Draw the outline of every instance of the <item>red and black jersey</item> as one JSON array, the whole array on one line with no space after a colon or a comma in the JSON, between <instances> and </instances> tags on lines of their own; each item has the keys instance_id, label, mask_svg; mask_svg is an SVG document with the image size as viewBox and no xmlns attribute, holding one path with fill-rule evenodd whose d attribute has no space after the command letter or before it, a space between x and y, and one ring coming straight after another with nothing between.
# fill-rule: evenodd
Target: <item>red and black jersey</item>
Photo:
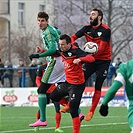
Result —
<instances>
[{"instance_id":1,"label":"red and black jersey","mask_svg":"<svg viewBox=\"0 0 133 133\"><path fill-rule=\"evenodd\" d=\"M87 41L88 42L92 42L97 43L98 47L98 52L93 55L95 59L102 60L111 60L111 51L112 53L110 43L111 36L111 32L110 28L106 25L105 24L101 24L99 27L95 27L90 25L87 25L85 26L81 29L75 34L74 34L71 36L72 42L75 42L75 40L83 36L85 36L85 37Z\"/></svg>"},{"instance_id":2,"label":"red and black jersey","mask_svg":"<svg viewBox=\"0 0 133 133\"><path fill-rule=\"evenodd\" d=\"M78 47L77 47L74 45L72 45L70 49L66 52L60 52L60 54L62 57L63 63L64 61L64 68L66 76L66 81L71 84L81 84L85 82L84 75L82 68L82 64L81 63L77 64L74 64L73 61L75 59L80 58L81 62L93 62L95 60L94 57L86 53Z\"/></svg>"}]
</instances>

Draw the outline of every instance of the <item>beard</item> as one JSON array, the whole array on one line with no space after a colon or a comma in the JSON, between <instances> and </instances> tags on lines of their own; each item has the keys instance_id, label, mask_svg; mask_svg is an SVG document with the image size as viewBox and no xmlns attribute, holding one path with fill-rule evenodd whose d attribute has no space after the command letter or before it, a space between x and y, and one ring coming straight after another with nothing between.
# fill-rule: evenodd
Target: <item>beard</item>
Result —
<instances>
[{"instance_id":1,"label":"beard","mask_svg":"<svg viewBox=\"0 0 133 133\"><path fill-rule=\"evenodd\" d=\"M93 26L99 25L98 24L98 16L91 22L89 23Z\"/></svg>"}]
</instances>

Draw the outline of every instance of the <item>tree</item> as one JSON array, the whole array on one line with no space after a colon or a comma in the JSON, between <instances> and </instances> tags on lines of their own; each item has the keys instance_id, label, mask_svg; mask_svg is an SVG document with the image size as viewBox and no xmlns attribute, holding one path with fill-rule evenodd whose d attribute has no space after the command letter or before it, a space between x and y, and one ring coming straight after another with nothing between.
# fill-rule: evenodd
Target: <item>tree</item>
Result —
<instances>
[{"instance_id":1,"label":"tree","mask_svg":"<svg viewBox=\"0 0 133 133\"><path fill-rule=\"evenodd\" d=\"M11 35L11 39L10 43L11 41L12 51L12 60L14 56L15 57L18 57L14 59L20 60L18 59L22 59L24 60L26 65L30 65L29 64L30 61L28 57L31 53L35 53L35 47L41 39L40 37L35 35L35 32L30 32L25 29L22 33L22 31L12 32ZM41 44L40 42L39 44Z\"/></svg>"}]
</instances>

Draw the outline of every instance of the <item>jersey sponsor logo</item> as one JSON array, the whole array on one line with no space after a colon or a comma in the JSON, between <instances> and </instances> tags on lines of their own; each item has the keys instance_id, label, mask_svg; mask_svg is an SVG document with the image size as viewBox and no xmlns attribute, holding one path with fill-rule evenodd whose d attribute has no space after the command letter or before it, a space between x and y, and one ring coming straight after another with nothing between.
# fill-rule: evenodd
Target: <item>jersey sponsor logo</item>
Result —
<instances>
[{"instance_id":1,"label":"jersey sponsor logo","mask_svg":"<svg viewBox=\"0 0 133 133\"><path fill-rule=\"evenodd\" d=\"M64 69L69 69L70 67L70 66L65 60L64 62Z\"/></svg>"},{"instance_id":2,"label":"jersey sponsor logo","mask_svg":"<svg viewBox=\"0 0 133 133\"><path fill-rule=\"evenodd\" d=\"M98 36L101 36L102 34L102 32L97 32Z\"/></svg>"}]
</instances>

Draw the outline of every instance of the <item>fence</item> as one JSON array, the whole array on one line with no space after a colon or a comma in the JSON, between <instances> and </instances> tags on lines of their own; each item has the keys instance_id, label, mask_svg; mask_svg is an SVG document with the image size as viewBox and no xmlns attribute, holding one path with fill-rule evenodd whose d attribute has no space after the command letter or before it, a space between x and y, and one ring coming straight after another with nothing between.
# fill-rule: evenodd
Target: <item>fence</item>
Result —
<instances>
[{"instance_id":1,"label":"fence","mask_svg":"<svg viewBox=\"0 0 133 133\"><path fill-rule=\"evenodd\" d=\"M0 71L4 71L5 72L11 70L13 71L12 76L12 81L13 87L19 87L19 83L20 73L19 75L18 70L21 70L22 71L21 76L21 87L32 87L31 80L29 73L29 70L36 70L37 72L37 67L26 67L22 68L0 68ZM4 86L0 85L3 87L10 87L9 84L9 78L4 78Z\"/></svg>"}]
</instances>

